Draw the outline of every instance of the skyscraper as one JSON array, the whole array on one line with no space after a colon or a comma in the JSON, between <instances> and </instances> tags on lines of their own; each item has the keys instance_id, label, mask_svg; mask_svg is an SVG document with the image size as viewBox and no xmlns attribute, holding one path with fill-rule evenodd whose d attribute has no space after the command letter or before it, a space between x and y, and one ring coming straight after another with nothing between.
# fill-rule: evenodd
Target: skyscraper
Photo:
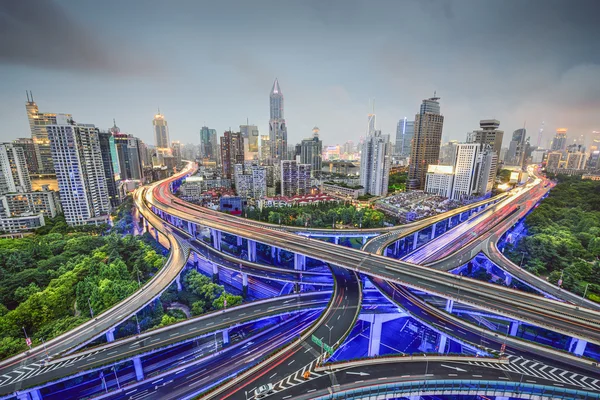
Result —
<instances>
[{"instance_id":1,"label":"skyscraper","mask_svg":"<svg viewBox=\"0 0 600 400\"><path fill-rule=\"evenodd\" d=\"M32 190L31 183L26 161L25 153L21 147L8 143L0 143L0 196L7 193L24 192L29 192Z\"/></svg>"},{"instance_id":2,"label":"skyscraper","mask_svg":"<svg viewBox=\"0 0 600 400\"><path fill-rule=\"evenodd\" d=\"M565 128L560 128L558 129L557 129L555 137L553 139L551 146L551 151L563 151L566 149L567 139L567 129Z\"/></svg>"},{"instance_id":3,"label":"skyscraper","mask_svg":"<svg viewBox=\"0 0 600 400\"><path fill-rule=\"evenodd\" d=\"M278 162L286 158L287 146L287 128L284 116L284 97L279 86L278 80L276 78L270 94L270 111L269 134L269 139L271 148L271 152L270 156L272 160L276 161L279 166Z\"/></svg>"},{"instance_id":4,"label":"skyscraper","mask_svg":"<svg viewBox=\"0 0 600 400\"><path fill-rule=\"evenodd\" d=\"M220 139L221 162L222 170L222 178L229 179L234 179L235 165L244 163L244 141L241 132L237 132L225 131L223 136Z\"/></svg>"},{"instance_id":5,"label":"skyscraper","mask_svg":"<svg viewBox=\"0 0 600 400\"><path fill-rule=\"evenodd\" d=\"M119 164L120 176L121 180L143 180L143 168L141 150L139 145L141 141L130 134L118 133L113 134Z\"/></svg>"},{"instance_id":6,"label":"skyscraper","mask_svg":"<svg viewBox=\"0 0 600 400\"><path fill-rule=\"evenodd\" d=\"M162 149L166 149L170 148L170 141L168 128L166 119L163 116L158 109L158 113L154 116L153 123L154 128L155 144L157 148Z\"/></svg>"},{"instance_id":7,"label":"skyscraper","mask_svg":"<svg viewBox=\"0 0 600 400\"><path fill-rule=\"evenodd\" d=\"M203 161L209 161L217 163L219 162L219 144L216 130L203 126L200 131L200 159Z\"/></svg>"},{"instance_id":8,"label":"skyscraper","mask_svg":"<svg viewBox=\"0 0 600 400\"><path fill-rule=\"evenodd\" d=\"M489 120L480 120L480 130L476 130L468 134L467 143L479 143L483 149L486 145L490 145L499 158L502 145L504 131L498 129L500 122L494 119Z\"/></svg>"},{"instance_id":9,"label":"skyscraper","mask_svg":"<svg viewBox=\"0 0 600 400\"><path fill-rule=\"evenodd\" d=\"M77 124L63 115L57 115L56 124L47 126L47 130L60 193L60 200L67 224L71 226L89 224L107 223L110 210L110 205L99 138L99 129L90 124Z\"/></svg>"},{"instance_id":10,"label":"skyscraper","mask_svg":"<svg viewBox=\"0 0 600 400\"><path fill-rule=\"evenodd\" d=\"M28 170L30 174L36 174L40 172L37 158L38 152L37 146L31 138L21 138L13 140L13 145L22 148L24 153Z\"/></svg>"},{"instance_id":11,"label":"skyscraper","mask_svg":"<svg viewBox=\"0 0 600 400\"><path fill-rule=\"evenodd\" d=\"M319 128L314 126L312 138L303 139L301 143L300 156L300 162L303 164L310 164L312 173L314 177L320 176L322 165L322 142L319 138Z\"/></svg>"},{"instance_id":12,"label":"skyscraper","mask_svg":"<svg viewBox=\"0 0 600 400\"><path fill-rule=\"evenodd\" d=\"M386 196L388 191L389 175L391 160L391 145L389 135L382 135L380 131L375 131L374 134L366 138L363 144L361 153L360 174L360 178L361 184L364 188L366 193L377 196Z\"/></svg>"},{"instance_id":13,"label":"skyscraper","mask_svg":"<svg viewBox=\"0 0 600 400\"><path fill-rule=\"evenodd\" d=\"M103 165L104 173L108 195L111 207L117 207L120 203L120 197L117 189L116 178L119 174L115 174L114 168L115 162L114 164L113 156L117 154L113 134L109 132L98 131L98 137L101 154Z\"/></svg>"},{"instance_id":14,"label":"skyscraper","mask_svg":"<svg viewBox=\"0 0 600 400\"><path fill-rule=\"evenodd\" d=\"M508 152L506 156L506 162L511 165L519 166L523 166L525 156L526 144L526 133L527 133L525 128L521 128L514 131L512 135L512 139L509 145Z\"/></svg>"},{"instance_id":15,"label":"skyscraper","mask_svg":"<svg viewBox=\"0 0 600 400\"><path fill-rule=\"evenodd\" d=\"M486 194L490 192L493 186L497 161L498 157L493 149L490 145L484 145L483 150L479 143L460 143L456 145L456 153L454 169L454 178L451 196L452 200L460 200L467 199L476 194Z\"/></svg>"},{"instance_id":16,"label":"skyscraper","mask_svg":"<svg viewBox=\"0 0 600 400\"><path fill-rule=\"evenodd\" d=\"M444 118L440 113L439 97L433 97L422 101L419 113L415 115L414 134L412 142L408 181L408 188L413 190L418 189L423 189L425 185L426 175L429 165L438 163Z\"/></svg>"},{"instance_id":17,"label":"skyscraper","mask_svg":"<svg viewBox=\"0 0 600 400\"><path fill-rule=\"evenodd\" d=\"M56 118L57 114L53 113L40 113L37 104L34 102L32 93L30 91L27 96L26 110L30 127L32 139L36 145L38 170L39 173L54 173L54 169L52 161L52 157L50 147L46 126L56 124ZM67 118L71 119L71 114L64 114Z\"/></svg>"},{"instance_id":18,"label":"skyscraper","mask_svg":"<svg viewBox=\"0 0 600 400\"><path fill-rule=\"evenodd\" d=\"M399 120L397 126L395 142L395 150L394 154L403 157L409 157L411 152L411 143L414 133L414 121L410 121L405 117Z\"/></svg>"},{"instance_id":19,"label":"skyscraper","mask_svg":"<svg viewBox=\"0 0 600 400\"><path fill-rule=\"evenodd\" d=\"M259 161L259 131L257 126L253 125L240 125L240 131L242 135L244 142L244 156L246 161Z\"/></svg>"},{"instance_id":20,"label":"skyscraper","mask_svg":"<svg viewBox=\"0 0 600 400\"><path fill-rule=\"evenodd\" d=\"M280 162L281 168L281 195L290 197L297 195L307 195L310 191L311 164L300 164L293 160L283 160Z\"/></svg>"}]
</instances>

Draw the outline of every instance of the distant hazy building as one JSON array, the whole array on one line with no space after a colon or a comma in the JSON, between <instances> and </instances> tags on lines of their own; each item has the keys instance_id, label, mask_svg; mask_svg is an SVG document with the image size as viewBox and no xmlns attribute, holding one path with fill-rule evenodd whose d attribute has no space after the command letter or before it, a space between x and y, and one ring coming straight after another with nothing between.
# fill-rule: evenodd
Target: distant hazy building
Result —
<instances>
[{"instance_id":1,"label":"distant hazy building","mask_svg":"<svg viewBox=\"0 0 600 400\"><path fill-rule=\"evenodd\" d=\"M240 132L225 131L223 135L220 139L221 166L222 168L222 178L229 179L234 179L234 166L237 164L244 164L244 143L243 138Z\"/></svg>"},{"instance_id":2,"label":"distant hazy building","mask_svg":"<svg viewBox=\"0 0 600 400\"><path fill-rule=\"evenodd\" d=\"M259 161L259 136L260 138L258 127L255 125L240 125L240 131L242 135L244 142L244 153L245 161Z\"/></svg>"},{"instance_id":3,"label":"distant hazy building","mask_svg":"<svg viewBox=\"0 0 600 400\"><path fill-rule=\"evenodd\" d=\"M401 157L409 157L411 152L411 144L414 133L414 121L410 121L405 117L399 121L397 125L394 152L394 154Z\"/></svg>"},{"instance_id":4,"label":"distant hazy building","mask_svg":"<svg viewBox=\"0 0 600 400\"><path fill-rule=\"evenodd\" d=\"M370 136L374 135L376 130L376 115L373 109L373 113L368 114L367 126L366 135L367 137Z\"/></svg>"},{"instance_id":5,"label":"distant hazy building","mask_svg":"<svg viewBox=\"0 0 600 400\"><path fill-rule=\"evenodd\" d=\"M539 164L543 162L546 151L545 149L537 149L532 151L531 160L531 162L535 164Z\"/></svg>"},{"instance_id":6,"label":"distant hazy building","mask_svg":"<svg viewBox=\"0 0 600 400\"><path fill-rule=\"evenodd\" d=\"M181 166L182 158L182 146L180 141L173 141L171 144L172 155L174 159L174 161L177 167Z\"/></svg>"},{"instance_id":7,"label":"distant hazy building","mask_svg":"<svg viewBox=\"0 0 600 400\"><path fill-rule=\"evenodd\" d=\"M595 151L591 151L586 163L586 169L593 171L600 169L600 150L593 150Z\"/></svg>"},{"instance_id":8,"label":"distant hazy building","mask_svg":"<svg viewBox=\"0 0 600 400\"><path fill-rule=\"evenodd\" d=\"M26 161L25 154L22 148L11 143L0 143L0 195L7 193L22 192L28 192L32 190L31 183Z\"/></svg>"},{"instance_id":9,"label":"distant hazy building","mask_svg":"<svg viewBox=\"0 0 600 400\"><path fill-rule=\"evenodd\" d=\"M26 110L30 127L32 140L36 144L38 172L41 173L54 173L54 168L52 162L52 158L46 126L56 124L56 118L57 114L53 113L40 113L37 104L34 102L32 93L28 93L27 96ZM71 119L71 114L63 114L69 119Z\"/></svg>"},{"instance_id":10,"label":"distant hazy building","mask_svg":"<svg viewBox=\"0 0 600 400\"><path fill-rule=\"evenodd\" d=\"M563 155L562 152L551 152L547 154L546 169L551 172L552 172L556 170L560 167L560 163Z\"/></svg>"},{"instance_id":11,"label":"distant hazy building","mask_svg":"<svg viewBox=\"0 0 600 400\"><path fill-rule=\"evenodd\" d=\"M522 167L524 162L525 157L526 145L526 128L522 128L516 130L513 132L511 142L510 142L508 151L505 158L505 163L509 165L520 166Z\"/></svg>"},{"instance_id":12,"label":"distant hazy building","mask_svg":"<svg viewBox=\"0 0 600 400\"><path fill-rule=\"evenodd\" d=\"M566 168L568 169L579 170L584 168L585 166L585 153L581 152L577 151L579 152L569 152L567 155L566 164Z\"/></svg>"},{"instance_id":13,"label":"distant hazy building","mask_svg":"<svg viewBox=\"0 0 600 400\"><path fill-rule=\"evenodd\" d=\"M439 163L443 165L450 165L450 166L454 165L455 161L456 150L456 146L459 142L456 140L452 140L441 146L440 150Z\"/></svg>"},{"instance_id":14,"label":"distant hazy building","mask_svg":"<svg viewBox=\"0 0 600 400\"><path fill-rule=\"evenodd\" d=\"M361 184L364 188L366 193L376 196L386 196L388 192L389 175L391 160L391 145L389 135L382 135L380 131L376 131L373 135L366 138L363 144L361 153L360 174Z\"/></svg>"},{"instance_id":15,"label":"distant hazy building","mask_svg":"<svg viewBox=\"0 0 600 400\"><path fill-rule=\"evenodd\" d=\"M435 97L423 100L419 113L415 115L414 133L411 150L408 179L408 189L424 189L426 181L426 175L429 165L438 163L444 118L440 113L439 98Z\"/></svg>"},{"instance_id":16,"label":"distant hazy building","mask_svg":"<svg viewBox=\"0 0 600 400\"><path fill-rule=\"evenodd\" d=\"M158 113L154 116L153 123L154 130L155 144L157 148L169 148L171 143L166 119L163 116L158 109Z\"/></svg>"},{"instance_id":17,"label":"distant hazy building","mask_svg":"<svg viewBox=\"0 0 600 400\"><path fill-rule=\"evenodd\" d=\"M281 170L281 195L289 197L297 195L304 195L310 193L311 168L311 164L300 164L293 160L283 160L280 162Z\"/></svg>"},{"instance_id":18,"label":"distant hazy building","mask_svg":"<svg viewBox=\"0 0 600 400\"><path fill-rule=\"evenodd\" d=\"M448 198L451 197L454 179L454 173L453 166L449 165L429 165L426 178L425 192Z\"/></svg>"},{"instance_id":19,"label":"distant hazy building","mask_svg":"<svg viewBox=\"0 0 600 400\"><path fill-rule=\"evenodd\" d=\"M318 177L320 174L322 167L322 142L319 138L319 128L314 126L313 130L313 134L312 138L302 140L300 150L300 164L310 164L313 176Z\"/></svg>"},{"instance_id":20,"label":"distant hazy building","mask_svg":"<svg viewBox=\"0 0 600 400\"><path fill-rule=\"evenodd\" d=\"M207 161L219 163L220 148L217 136L217 133L215 129L211 129L205 126L203 126L200 131L200 158L202 162Z\"/></svg>"},{"instance_id":21,"label":"distant hazy building","mask_svg":"<svg viewBox=\"0 0 600 400\"><path fill-rule=\"evenodd\" d=\"M286 158L287 146L287 128L284 116L284 97L282 93L277 79L276 78L270 93L270 111L269 132L270 158L277 161L283 160Z\"/></svg>"},{"instance_id":22,"label":"distant hazy building","mask_svg":"<svg viewBox=\"0 0 600 400\"><path fill-rule=\"evenodd\" d=\"M99 129L90 124L75 124L64 116L57 115L57 125L48 125L47 130L60 193L60 200L67 224L71 226L89 224L105 223L109 220L110 205L103 164L99 139Z\"/></svg>"},{"instance_id":23,"label":"distant hazy building","mask_svg":"<svg viewBox=\"0 0 600 400\"><path fill-rule=\"evenodd\" d=\"M557 129L556 134L552 140L551 151L563 151L566 149L567 139L567 129L565 128L561 128Z\"/></svg>"},{"instance_id":24,"label":"distant hazy building","mask_svg":"<svg viewBox=\"0 0 600 400\"><path fill-rule=\"evenodd\" d=\"M261 163L264 164L271 164L272 162L271 151L271 146L270 142L269 135L261 135L260 138L260 151L259 158Z\"/></svg>"}]
</instances>

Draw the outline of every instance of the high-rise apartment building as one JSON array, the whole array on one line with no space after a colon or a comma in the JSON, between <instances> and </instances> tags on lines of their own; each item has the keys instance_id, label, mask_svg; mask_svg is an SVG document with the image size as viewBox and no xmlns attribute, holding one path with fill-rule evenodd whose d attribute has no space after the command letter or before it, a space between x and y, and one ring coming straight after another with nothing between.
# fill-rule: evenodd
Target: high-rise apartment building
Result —
<instances>
[{"instance_id":1,"label":"high-rise apartment building","mask_svg":"<svg viewBox=\"0 0 600 400\"><path fill-rule=\"evenodd\" d=\"M557 170L560 166L561 161L563 156L562 152L551 152L547 154L546 165L546 169L551 172Z\"/></svg>"},{"instance_id":2,"label":"high-rise apartment building","mask_svg":"<svg viewBox=\"0 0 600 400\"><path fill-rule=\"evenodd\" d=\"M242 135L244 142L244 153L245 161L259 161L259 136L260 138L258 127L254 125L240 125L240 131Z\"/></svg>"},{"instance_id":3,"label":"high-rise apartment building","mask_svg":"<svg viewBox=\"0 0 600 400\"><path fill-rule=\"evenodd\" d=\"M56 124L56 120L57 114L53 113L40 113L37 104L34 102L32 93L31 92L27 94L26 110L30 127L32 140L36 144L38 172L50 174L55 172L52 162L52 158L47 130L46 126ZM71 114L63 114L69 119L71 119Z\"/></svg>"},{"instance_id":4,"label":"high-rise apartment building","mask_svg":"<svg viewBox=\"0 0 600 400\"><path fill-rule=\"evenodd\" d=\"M310 164L313 177L319 177L322 167L322 142L319 138L319 127L314 127L312 132L313 132L312 138L303 139L300 146L300 164Z\"/></svg>"},{"instance_id":5,"label":"high-rise apartment building","mask_svg":"<svg viewBox=\"0 0 600 400\"><path fill-rule=\"evenodd\" d=\"M414 121L410 121L405 117L399 121L397 125L395 143L394 154L401 157L409 157L411 153L411 143L413 138L414 132Z\"/></svg>"},{"instance_id":6,"label":"high-rise apartment building","mask_svg":"<svg viewBox=\"0 0 600 400\"><path fill-rule=\"evenodd\" d=\"M279 165L278 161L284 160L286 158L287 146L287 128L284 116L284 97L282 93L277 79L276 78L270 93L270 111L269 132L270 154L270 159L277 161L277 165Z\"/></svg>"},{"instance_id":7,"label":"high-rise apartment building","mask_svg":"<svg viewBox=\"0 0 600 400\"><path fill-rule=\"evenodd\" d=\"M218 164L219 162L220 149L216 130L203 126L200 131L200 158L202 162L207 161L214 162Z\"/></svg>"},{"instance_id":8,"label":"high-rise apartment building","mask_svg":"<svg viewBox=\"0 0 600 400\"><path fill-rule=\"evenodd\" d=\"M244 140L240 132L225 131L223 135L220 139L220 152L221 156L222 178L229 179L234 179L234 168L236 164L244 164Z\"/></svg>"},{"instance_id":9,"label":"high-rise apartment building","mask_svg":"<svg viewBox=\"0 0 600 400\"><path fill-rule=\"evenodd\" d=\"M569 152L567 155L566 164L565 169L579 170L583 169L585 166L585 153L578 151L573 151L575 152Z\"/></svg>"},{"instance_id":10,"label":"high-rise apartment building","mask_svg":"<svg viewBox=\"0 0 600 400\"><path fill-rule=\"evenodd\" d=\"M556 134L552 141L551 147L551 151L563 151L566 149L567 141L567 129L565 128L561 128L557 129Z\"/></svg>"},{"instance_id":11,"label":"high-rise apartment building","mask_svg":"<svg viewBox=\"0 0 600 400\"><path fill-rule=\"evenodd\" d=\"M170 148L170 140L168 127L167 122L164 116L160 112L158 109L158 113L154 117L153 122L155 142L156 147L160 149L166 149Z\"/></svg>"},{"instance_id":12,"label":"high-rise apartment building","mask_svg":"<svg viewBox=\"0 0 600 400\"><path fill-rule=\"evenodd\" d=\"M24 153L28 170L30 174L36 174L40 173L38 162L38 154L39 150L36 148L38 147L31 138L21 138L13 140L13 145L22 148Z\"/></svg>"},{"instance_id":13,"label":"high-rise apartment building","mask_svg":"<svg viewBox=\"0 0 600 400\"><path fill-rule=\"evenodd\" d=\"M425 185L426 175L429 165L438 163L442 133L444 118L440 113L439 97L435 97L423 100L419 113L415 115L414 132L412 143L408 179L408 188L413 190L418 189L424 189Z\"/></svg>"},{"instance_id":14,"label":"high-rise apartment building","mask_svg":"<svg viewBox=\"0 0 600 400\"><path fill-rule=\"evenodd\" d=\"M260 138L260 152L259 156L260 162L264 165L271 164L272 157L271 156L271 146L270 142L269 135L261 135Z\"/></svg>"},{"instance_id":15,"label":"high-rise apartment building","mask_svg":"<svg viewBox=\"0 0 600 400\"><path fill-rule=\"evenodd\" d=\"M265 167L254 165L244 168L244 164L236 164L234 168L235 171L234 178L236 194L241 197L251 197L255 199L259 199L262 197L266 196L267 190L267 172Z\"/></svg>"},{"instance_id":16,"label":"high-rise apartment building","mask_svg":"<svg viewBox=\"0 0 600 400\"><path fill-rule=\"evenodd\" d=\"M98 137L102 160L103 164L104 174L110 204L113 209L121 203L121 198L117 186L117 181L119 176L114 170L115 160L113 160L113 156L117 154L115 142L113 134L109 132L98 131Z\"/></svg>"},{"instance_id":17,"label":"high-rise apartment building","mask_svg":"<svg viewBox=\"0 0 600 400\"><path fill-rule=\"evenodd\" d=\"M291 197L297 195L305 195L310 193L311 171L311 164L300 164L293 160L283 160L280 162L281 168L281 195L284 196Z\"/></svg>"},{"instance_id":18,"label":"high-rise apartment building","mask_svg":"<svg viewBox=\"0 0 600 400\"><path fill-rule=\"evenodd\" d=\"M104 223L108 221L110 209L110 204L100 144L98 128L90 124L77 124L63 115L56 115L56 125L47 125L47 130L60 193L60 200L67 224L71 226L79 225Z\"/></svg>"},{"instance_id":19,"label":"high-rise apartment building","mask_svg":"<svg viewBox=\"0 0 600 400\"><path fill-rule=\"evenodd\" d=\"M0 195L8 193L23 192L29 192L32 190L29 172L27 166L25 154L22 148L11 143L0 143Z\"/></svg>"},{"instance_id":20,"label":"high-rise apartment building","mask_svg":"<svg viewBox=\"0 0 600 400\"><path fill-rule=\"evenodd\" d=\"M380 131L375 131L374 134L366 138L363 144L361 153L360 174L360 181L366 193L377 196L386 196L388 191L389 175L391 160L391 145L389 135L382 135Z\"/></svg>"},{"instance_id":21,"label":"high-rise apartment building","mask_svg":"<svg viewBox=\"0 0 600 400\"><path fill-rule=\"evenodd\" d=\"M367 115L367 128L366 133L367 137L370 136L374 135L376 130L376 115L373 109L373 112Z\"/></svg>"}]
</instances>

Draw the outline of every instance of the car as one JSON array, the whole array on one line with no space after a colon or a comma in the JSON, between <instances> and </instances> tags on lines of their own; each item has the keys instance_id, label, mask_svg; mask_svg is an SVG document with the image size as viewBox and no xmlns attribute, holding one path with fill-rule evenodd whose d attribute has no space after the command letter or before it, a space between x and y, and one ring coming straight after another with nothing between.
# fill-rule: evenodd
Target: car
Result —
<instances>
[{"instance_id":1,"label":"car","mask_svg":"<svg viewBox=\"0 0 600 400\"><path fill-rule=\"evenodd\" d=\"M255 392L255 397L256 399L260 399L274 393L273 387L274 388L273 384L269 383L268 383L257 388Z\"/></svg>"}]
</instances>

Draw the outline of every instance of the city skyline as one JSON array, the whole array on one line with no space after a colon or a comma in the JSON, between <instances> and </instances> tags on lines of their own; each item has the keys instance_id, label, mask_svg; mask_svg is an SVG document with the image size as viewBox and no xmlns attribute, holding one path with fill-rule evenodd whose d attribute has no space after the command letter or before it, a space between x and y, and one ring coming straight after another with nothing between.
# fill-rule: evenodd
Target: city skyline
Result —
<instances>
[{"instance_id":1,"label":"city skyline","mask_svg":"<svg viewBox=\"0 0 600 400\"><path fill-rule=\"evenodd\" d=\"M558 127L566 126L575 138L599 129L594 110L598 108L599 57L590 50L592 33L597 30L590 16L597 4L581 2L574 6L558 2L535 3L504 2L502 6L489 2L380 2L378 8L350 2L336 15L334 4L291 4L273 11L276 16L293 13L298 18L276 40L279 51L275 54L259 44L270 31L263 27L247 32L249 20L214 41L189 42L184 33L195 39L214 26L211 22L197 28L185 14L196 15L198 5L183 5L179 11L166 10L158 3L139 8L132 2L117 8L116 2L98 5L71 2L41 3L32 0L4 6L7 18L21 23L8 25L7 42L1 42L0 70L9 77L0 96L2 118L7 122L5 141L29 136L22 108L24 90L31 90L41 110L72 114L75 120L89 121L106 130L114 117L118 119L123 130L153 144L150 120L159 105L169 122L172 139L197 144L200 127L207 125L221 133L248 120L258 126L261 135L268 134L268 111L264 98L276 77L285 88L289 143L297 143L309 135L312 127L317 125L326 144L342 143L364 135L369 99L375 98L378 129L393 136L398 120L415 114L418 102L435 91L444 98L445 138L462 140L478 120L492 118L500 120L508 133L526 125L534 144L541 121L545 122L543 145ZM141 19L164 13L181 22L177 28L162 20L161 27L173 29L171 34L162 36L125 22L139 11ZM416 27L410 20L402 29L389 21L395 10L427 22L431 31L417 40L402 37ZM44 33L61 56L41 57L22 42L38 38ZM119 29L90 38L81 27L93 26L107 15ZM44 12L70 24L72 36L43 21ZM484 16L491 11L502 21L495 33L487 33ZM354 23L361 17L377 18L379 27L370 33ZM201 11L217 20L227 13L221 5L207 5ZM457 28L466 17L474 21L468 28L475 40ZM538 43L534 51L517 43L522 36ZM559 19L562 25L579 27L559 34L552 27ZM166 53L160 61L148 62L155 47ZM202 58L202 74L193 74L188 64L196 67L198 57ZM84 101L72 101L76 93L95 93ZM485 39L495 48L491 57L476 57L488 50ZM306 36L301 44L291 39L302 29ZM255 11L250 13L256 26L265 18ZM167 44L175 36L181 45L172 50ZM240 2L236 7L243 16L248 6ZM329 44L338 41L341 45L328 53ZM433 51L420 53L419 46L429 46ZM398 49L411 53L411 63ZM21 6L39 10L28 14ZM444 69L436 68L437 61L444 61ZM534 24L520 23L534 18ZM367 55L362 49L369 42ZM154 90L161 81L161 92ZM283 58L290 62L271 62Z\"/></svg>"}]
</instances>

